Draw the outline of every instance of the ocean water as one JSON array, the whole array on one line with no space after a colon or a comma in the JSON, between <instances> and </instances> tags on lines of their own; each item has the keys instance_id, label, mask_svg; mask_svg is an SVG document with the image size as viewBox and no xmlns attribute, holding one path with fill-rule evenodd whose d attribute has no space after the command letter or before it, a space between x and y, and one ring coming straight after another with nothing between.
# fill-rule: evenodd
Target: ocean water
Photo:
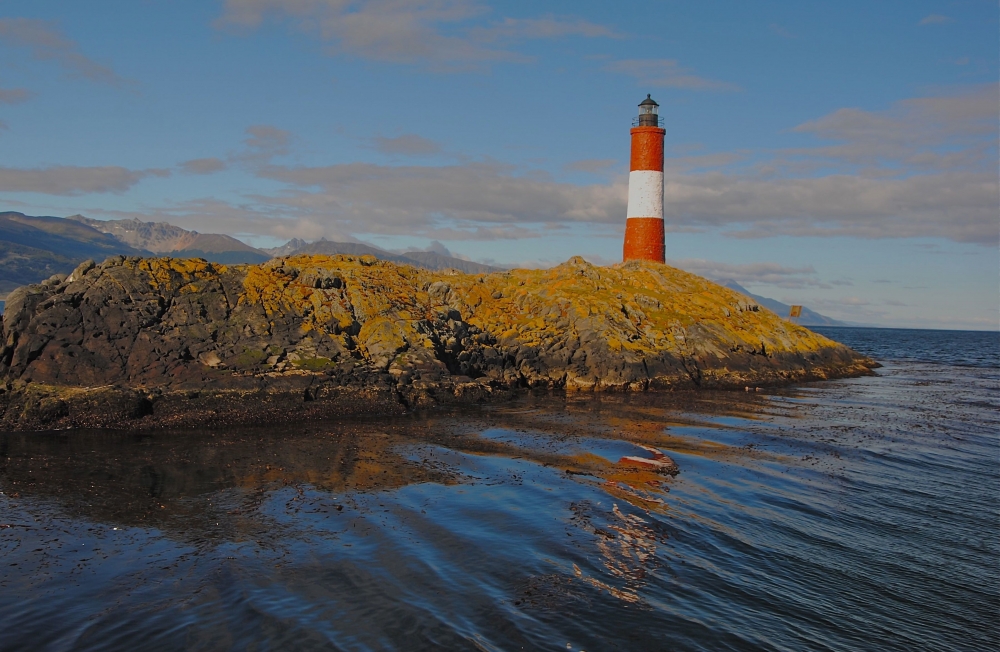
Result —
<instances>
[{"instance_id":1,"label":"ocean water","mask_svg":"<svg viewBox=\"0 0 1000 652\"><path fill-rule=\"evenodd\" d=\"M990 650L1000 645L1000 335L989 333L823 328L824 333L878 359L884 365L871 377L760 391L557 397L533 395L509 404L340 423L204 432L0 434L0 650ZM664 451L681 469L675 478L615 463L625 456L652 458L650 447Z\"/></svg>"}]
</instances>

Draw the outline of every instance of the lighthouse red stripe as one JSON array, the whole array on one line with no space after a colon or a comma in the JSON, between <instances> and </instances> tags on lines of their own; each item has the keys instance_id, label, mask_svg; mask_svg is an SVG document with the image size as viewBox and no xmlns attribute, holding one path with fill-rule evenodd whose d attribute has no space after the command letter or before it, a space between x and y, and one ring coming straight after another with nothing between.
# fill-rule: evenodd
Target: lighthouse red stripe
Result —
<instances>
[{"instance_id":1,"label":"lighthouse red stripe","mask_svg":"<svg viewBox=\"0 0 1000 652\"><path fill-rule=\"evenodd\" d=\"M664 220L659 218L634 217L626 219L626 228L623 252L623 260L645 260L662 263L665 259L665 245Z\"/></svg>"},{"instance_id":2,"label":"lighthouse red stripe","mask_svg":"<svg viewBox=\"0 0 1000 652\"><path fill-rule=\"evenodd\" d=\"M663 171L664 147L664 138L665 130L657 127L637 127L631 129L631 171Z\"/></svg>"}]
</instances>

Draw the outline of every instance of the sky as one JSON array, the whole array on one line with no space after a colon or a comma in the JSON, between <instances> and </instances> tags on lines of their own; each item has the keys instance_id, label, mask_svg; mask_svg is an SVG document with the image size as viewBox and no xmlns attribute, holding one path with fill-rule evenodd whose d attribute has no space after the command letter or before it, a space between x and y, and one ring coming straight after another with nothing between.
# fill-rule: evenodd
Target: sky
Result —
<instances>
[{"instance_id":1,"label":"sky","mask_svg":"<svg viewBox=\"0 0 1000 652\"><path fill-rule=\"evenodd\" d=\"M530 2L475 0L0 0L0 208L29 214L165 221L205 233L227 233L256 246L276 246L291 238L362 241L393 250L440 248L473 260L509 266L551 266L579 254L598 265L620 262L626 210L630 125L647 93L659 102L666 129L665 208L668 263L711 278L735 280L754 293L809 307L837 319L880 326L996 330L1000 319L1000 200L998 150L1000 10L993 0L767 1Z\"/></svg>"}]
</instances>

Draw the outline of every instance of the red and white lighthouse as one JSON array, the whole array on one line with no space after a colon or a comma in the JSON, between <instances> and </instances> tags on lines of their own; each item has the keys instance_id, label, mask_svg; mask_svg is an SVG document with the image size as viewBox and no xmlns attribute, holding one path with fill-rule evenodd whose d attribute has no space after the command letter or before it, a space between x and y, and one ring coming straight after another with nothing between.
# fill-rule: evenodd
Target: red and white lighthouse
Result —
<instances>
[{"instance_id":1,"label":"red and white lighthouse","mask_svg":"<svg viewBox=\"0 0 1000 652\"><path fill-rule=\"evenodd\" d=\"M631 131L631 158L626 228L623 251L623 260L647 260L661 263L665 261L663 206L664 177L663 172L665 130L659 126L658 104L648 95L639 105L639 116L634 122Z\"/></svg>"}]
</instances>

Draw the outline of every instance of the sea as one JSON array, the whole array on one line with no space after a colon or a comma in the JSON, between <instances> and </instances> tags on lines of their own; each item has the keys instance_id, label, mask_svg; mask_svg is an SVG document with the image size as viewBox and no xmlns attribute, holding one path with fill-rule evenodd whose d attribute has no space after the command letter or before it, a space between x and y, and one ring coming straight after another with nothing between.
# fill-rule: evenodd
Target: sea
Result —
<instances>
[{"instance_id":1,"label":"sea","mask_svg":"<svg viewBox=\"0 0 1000 652\"><path fill-rule=\"evenodd\" d=\"M534 393L508 403L339 422L259 428L145 432L86 431L0 434L0 650L705 650L997 650L1000 646L1000 341L999 333L851 328L816 328L882 363L873 376L757 390L558 396ZM624 458L657 459L659 450L677 464L675 477L630 464Z\"/></svg>"}]
</instances>

